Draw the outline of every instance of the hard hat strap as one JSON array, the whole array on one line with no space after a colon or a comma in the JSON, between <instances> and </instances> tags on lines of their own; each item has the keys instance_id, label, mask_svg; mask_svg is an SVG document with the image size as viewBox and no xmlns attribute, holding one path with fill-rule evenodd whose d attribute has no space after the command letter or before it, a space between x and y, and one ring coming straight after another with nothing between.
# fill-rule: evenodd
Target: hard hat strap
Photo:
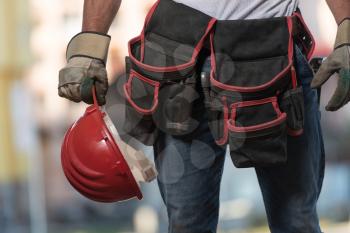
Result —
<instances>
[{"instance_id":1,"label":"hard hat strap","mask_svg":"<svg viewBox=\"0 0 350 233\"><path fill-rule=\"evenodd\" d=\"M96 95L96 88L94 84L92 86L93 103L96 108L98 108L99 107Z\"/></svg>"}]
</instances>

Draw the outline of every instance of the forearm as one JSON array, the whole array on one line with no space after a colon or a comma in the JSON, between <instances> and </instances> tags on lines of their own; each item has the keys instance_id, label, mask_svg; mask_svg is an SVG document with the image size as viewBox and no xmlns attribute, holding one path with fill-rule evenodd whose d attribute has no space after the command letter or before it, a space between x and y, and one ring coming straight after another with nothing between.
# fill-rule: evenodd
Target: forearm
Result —
<instances>
[{"instance_id":1,"label":"forearm","mask_svg":"<svg viewBox=\"0 0 350 233\"><path fill-rule=\"evenodd\" d=\"M326 0L334 16L337 23L339 24L346 18L350 18L350 1L348 0Z\"/></svg>"},{"instance_id":2,"label":"forearm","mask_svg":"<svg viewBox=\"0 0 350 233\"><path fill-rule=\"evenodd\" d=\"M108 31L119 9L122 0L84 0L84 9L83 20L82 31L92 31L107 34Z\"/></svg>"}]
</instances>

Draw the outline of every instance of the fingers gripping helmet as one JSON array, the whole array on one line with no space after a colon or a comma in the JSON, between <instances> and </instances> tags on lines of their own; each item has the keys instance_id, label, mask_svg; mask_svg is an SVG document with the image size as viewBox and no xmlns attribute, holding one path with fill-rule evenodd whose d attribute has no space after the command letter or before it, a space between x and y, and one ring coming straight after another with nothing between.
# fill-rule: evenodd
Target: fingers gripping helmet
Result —
<instances>
[{"instance_id":1,"label":"fingers gripping helmet","mask_svg":"<svg viewBox=\"0 0 350 233\"><path fill-rule=\"evenodd\" d=\"M85 114L72 125L65 134L64 140L61 151L61 160L64 173L71 185L80 193L86 197L95 201L104 202L114 202L126 200L136 197L142 200L142 194L140 190L140 182L150 182L156 177L157 173L153 165L141 151L137 151L122 141L107 113L100 109L97 103L95 91L93 89L94 104L86 109Z\"/></svg>"}]
</instances>

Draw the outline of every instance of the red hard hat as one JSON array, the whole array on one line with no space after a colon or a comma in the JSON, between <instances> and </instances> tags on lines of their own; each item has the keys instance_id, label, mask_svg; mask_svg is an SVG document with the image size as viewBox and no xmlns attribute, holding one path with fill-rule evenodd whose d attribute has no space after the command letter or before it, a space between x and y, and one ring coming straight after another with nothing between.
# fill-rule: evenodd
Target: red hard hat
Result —
<instances>
[{"instance_id":1,"label":"red hard hat","mask_svg":"<svg viewBox=\"0 0 350 233\"><path fill-rule=\"evenodd\" d=\"M61 160L64 173L72 186L80 193L86 197L95 201L104 202L114 202L126 200L136 197L142 199L142 195L139 182L149 182L155 178L157 173L153 165L141 151L137 151L122 141L118 135L117 131L107 113L98 106L96 100L95 91L93 91L94 101L94 105L89 106L86 110L84 115L71 126L66 133L64 139L61 152Z\"/></svg>"}]
</instances>

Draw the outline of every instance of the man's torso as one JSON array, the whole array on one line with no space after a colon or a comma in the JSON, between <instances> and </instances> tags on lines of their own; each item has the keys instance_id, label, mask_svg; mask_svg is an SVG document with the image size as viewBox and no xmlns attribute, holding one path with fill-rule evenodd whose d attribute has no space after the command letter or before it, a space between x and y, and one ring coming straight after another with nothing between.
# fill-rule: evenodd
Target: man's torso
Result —
<instances>
[{"instance_id":1,"label":"man's torso","mask_svg":"<svg viewBox=\"0 0 350 233\"><path fill-rule=\"evenodd\" d=\"M221 20L251 19L255 19L276 17L287 16L292 14L296 9L298 5L299 0L173 0L184 4L200 11L206 14Z\"/></svg>"}]
</instances>

